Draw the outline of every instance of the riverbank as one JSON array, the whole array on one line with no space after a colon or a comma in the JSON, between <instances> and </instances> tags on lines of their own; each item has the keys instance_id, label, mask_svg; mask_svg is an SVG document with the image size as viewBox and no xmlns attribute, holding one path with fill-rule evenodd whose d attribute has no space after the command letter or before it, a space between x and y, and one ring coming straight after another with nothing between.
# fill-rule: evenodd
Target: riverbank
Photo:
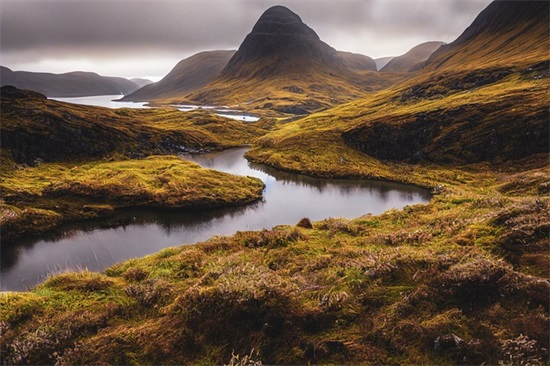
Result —
<instances>
[{"instance_id":1,"label":"riverbank","mask_svg":"<svg viewBox=\"0 0 550 366\"><path fill-rule=\"evenodd\" d=\"M101 217L112 214L114 210L122 208L144 208L194 210L201 210L244 205L261 199L264 185L259 179L233 175L202 168L198 165L181 159L175 156L151 156L142 160L129 159L63 163L44 163L39 166L4 171L1 186L3 194L3 202L0 206L2 231L2 244L6 245L16 239L26 235L37 235L68 222Z\"/></svg>"},{"instance_id":2,"label":"riverbank","mask_svg":"<svg viewBox=\"0 0 550 366\"><path fill-rule=\"evenodd\" d=\"M547 341L547 315L548 273L547 235L549 198L539 194L542 169L519 170L511 174L471 173L457 190L440 192L429 204L412 206L375 216L369 215L352 220L328 219L317 222L302 221L297 225L213 238L197 245L168 248L156 254L118 264L101 273L82 272L56 275L29 293L7 293L1 297L0 316L3 322L3 358L18 363L46 363L55 351L60 364L175 362L180 364L200 362L227 363L232 354L250 354L266 363L303 364L309 362L360 363L473 363L523 360L527 356L535 363L545 360Z\"/></svg>"}]
</instances>

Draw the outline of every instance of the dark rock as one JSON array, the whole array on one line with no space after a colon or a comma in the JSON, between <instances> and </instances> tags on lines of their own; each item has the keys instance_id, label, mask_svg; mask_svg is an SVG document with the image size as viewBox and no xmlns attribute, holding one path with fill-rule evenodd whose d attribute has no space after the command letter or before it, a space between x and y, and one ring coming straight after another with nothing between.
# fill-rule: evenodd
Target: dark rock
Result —
<instances>
[{"instance_id":1,"label":"dark rock","mask_svg":"<svg viewBox=\"0 0 550 366\"><path fill-rule=\"evenodd\" d=\"M297 105L291 105L289 106L282 106L274 108L277 111L283 113L298 115L306 115L310 113L309 111L301 106Z\"/></svg>"},{"instance_id":2,"label":"dark rock","mask_svg":"<svg viewBox=\"0 0 550 366\"><path fill-rule=\"evenodd\" d=\"M435 341L434 342L434 350L445 350L463 347L465 343L463 339L459 337L454 334L451 333L449 334L437 337Z\"/></svg>"}]
</instances>

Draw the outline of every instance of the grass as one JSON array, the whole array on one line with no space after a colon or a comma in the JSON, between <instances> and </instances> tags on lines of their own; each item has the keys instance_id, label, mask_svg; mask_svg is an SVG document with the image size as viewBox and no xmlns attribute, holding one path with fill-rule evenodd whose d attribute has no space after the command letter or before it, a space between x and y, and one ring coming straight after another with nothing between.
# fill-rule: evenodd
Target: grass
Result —
<instances>
[{"instance_id":1,"label":"grass","mask_svg":"<svg viewBox=\"0 0 550 366\"><path fill-rule=\"evenodd\" d=\"M255 162L268 164L281 169L325 177L360 177L384 179L427 185L426 178L440 181L445 184L454 184L463 173L458 168L467 164L487 161L505 166L507 161L548 152L548 119L547 112L549 79L520 69L505 77L473 89L467 86L465 90L450 89L449 85L458 85L470 76L462 72L449 73L438 92L428 97L410 98L411 91L433 89L434 83L444 80L432 75L418 77L393 88L376 93L359 100L285 124L261 137L247 154L247 158Z\"/></svg>"},{"instance_id":2,"label":"grass","mask_svg":"<svg viewBox=\"0 0 550 366\"><path fill-rule=\"evenodd\" d=\"M395 87L372 94L362 99L291 122L278 122L275 129L257 140L248 157L283 169L324 177L365 177L394 180L434 188L435 195L430 203L349 220L331 218L315 223L304 217L297 225L212 238L198 245L167 248L156 254L119 263L101 273L79 272L54 276L28 293L7 293L0 295L0 352L5 363L38 364L224 364L246 359L272 364L546 364L548 360L549 284L549 192L547 151L535 144L534 150L513 155L504 143L493 156L480 156L476 147L486 143L487 132L498 129L515 144L537 128L544 128L548 120L537 111L547 107L548 77L521 65L488 79L484 72L454 71L442 78L439 74L419 75ZM158 172L158 164L119 160L94 163L65 177L60 189L76 193L95 192L98 180L115 184L121 178L146 188L150 197L161 197L172 188L156 185L159 177L171 168ZM391 143L383 133L373 139L367 134L377 126L388 129L401 145L417 140L415 122L426 114L439 129L426 131L427 138L413 148L423 153L415 162L407 156L379 159ZM35 172L21 181L4 181L16 195L19 188L34 198L49 187ZM54 164L46 171L62 176L71 170L69 166ZM475 117L480 119L465 132L456 128ZM454 131L465 138L440 143ZM109 164L115 164L120 175L111 180ZM445 117L454 123L436 124ZM10 171L14 177L26 171ZM150 157L170 161L170 157Z\"/></svg>"},{"instance_id":3,"label":"grass","mask_svg":"<svg viewBox=\"0 0 550 366\"><path fill-rule=\"evenodd\" d=\"M261 198L264 186L262 182L255 178L237 176L208 169L203 169L198 165L173 156L153 156L138 160L134 159L116 160L111 159L66 163L44 163L36 167L28 167L3 172L0 184L3 193L2 214L2 240L7 242L25 234L34 234L51 229L63 222L97 217L111 214L113 210L126 207L144 207L162 209L187 209L195 210L247 204Z\"/></svg>"},{"instance_id":4,"label":"grass","mask_svg":"<svg viewBox=\"0 0 550 366\"><path fill-rule=\"evenodd\" d=\"M548 277L547 236L543 234L548 226L549 196L517 196L500 193L502 181L496 176L477 187L478 192L440 193L429 204L412 206L375 216L369 215L352 220L330 219L313 223L303 220L296 226L283 226L256 232L240 232L230 237L215 237L198 245L169 248L156 254L119 263L100 274L85 272L64 274L52 277L29 293L9 293L2 295L0 309L4 343L4 359L24 363L48 363L56 360L62 364L115 363L199 363L218 364L230 361L234 355L249 356L253 349L264 363L428 363L433 364L497 362L524 359L522 352L534 363L543 363L547 356L548 285L540 276ZM520 226L528 224L532 227L522 229L532 246L525 247L516 235ZM537 267L523 261L524 255L538 255L541 265ZM455 345L451 334L459 338ZM510 254L518 260L508 260Z\"/></svg>"},{"instance_id":5,"label":"grass","mask_svg":"<svg viewBox=\"0 0 550 366\"><path fill-rule=\"evenodd\" d=\"M121 109L114 110L106 108L75 105L49 100L36 93L5 86L2 90L1 129L2 141L0 187L3 191L0 206L0 226L2 230L2 245L25 235L35 235L52 229L64 222L94 218L112 214L115 209L129 207L144 207L161 209L205 209L246 204L261 199L263 184L255 178L240 177L205 169L172 155L154 155L187 152L201 152L248 144L268 130L273 124L267 120L249 124L212 115L205 111L181 112L171 108L143 110Z\"/></svg>"},{"instance_id":6,"label":"grass","mask_svg":"<svg viewBox=\"0 0 550 366\"><path fill-rule=\"evenodd\" d=\"M249 144L256 138L266 133L273 123L265 120L251 124L220 117L201 110L190 112L181 112L174 108L138 109L113 109L70 104L45 99L41 94L17 90L11 91L5 87L2 90L1 130L2 150L10 151L15 162L33 165L37 161L65 161L92 157L99 158L115 154L122 154L129 157L142 157L155 154L207 151Z\"/></svg>"}]
</instances>

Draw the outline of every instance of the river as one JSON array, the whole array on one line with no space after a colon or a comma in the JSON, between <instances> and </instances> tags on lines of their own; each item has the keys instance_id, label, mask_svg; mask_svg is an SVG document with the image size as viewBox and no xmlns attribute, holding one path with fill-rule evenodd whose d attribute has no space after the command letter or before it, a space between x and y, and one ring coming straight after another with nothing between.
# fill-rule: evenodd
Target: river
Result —
<instances>
[{"instance_id":1,"label":"river","mask_svg":"<svg viewBox=\"0 0 550 366\"><path fill-rule=\"evenodd\" d=\"M296 224L303 216L318 221L330 217L354 218L369 213L378 214L390 209L429 201L431 196L428 191L412 186L387 182L355 180L324 180L280 171L266 166L249 163L243 156L247 148L237 148L209 154L183 157L206 167L235 174L259 177L266 185L263 201L243 207L196 213L152 211L122 211L113 218L67 225L52 234L36 239L24 239L2 250L0 287L2 291L28 289L51 274L73 269L88 269L92 271L99 271L117 262L154 253L166 247L203 241L214 235L230 235L239 230L255 230L283 224Z\"/></svg>"}]
</instances>

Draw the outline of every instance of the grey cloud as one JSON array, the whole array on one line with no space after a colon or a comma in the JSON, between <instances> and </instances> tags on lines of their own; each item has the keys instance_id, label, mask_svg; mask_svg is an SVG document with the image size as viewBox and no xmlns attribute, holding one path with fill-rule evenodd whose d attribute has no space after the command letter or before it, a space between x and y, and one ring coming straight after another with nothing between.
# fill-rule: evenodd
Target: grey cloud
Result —
<instances>
[{"instance_id":1,"label":"grey cloud","mask_svg":"<svg viewBox=\"0 0 550 366\"><path fill-rule=\"evenodd\" d=\"M423 1L365 0L316 1L310 0L251 0L207 1L191 0L184 1L168 0L81 0L0 0L0 48L5 57L11 60L32 55L39 57L113 57L137 55L141 52L152 54L156 53L189 55L193 51L237 48L257 19L268 7L279 4L287 6L294 11L328 43L337 49L349 44L362 45L356 49L346 50L376 55L377 44L364 44L352 38L367 34L381 42L412 42L417 39L434 40L444 40L450 36L457 37L491 0L427 0Z\"/></svg>"}]
</instances>

